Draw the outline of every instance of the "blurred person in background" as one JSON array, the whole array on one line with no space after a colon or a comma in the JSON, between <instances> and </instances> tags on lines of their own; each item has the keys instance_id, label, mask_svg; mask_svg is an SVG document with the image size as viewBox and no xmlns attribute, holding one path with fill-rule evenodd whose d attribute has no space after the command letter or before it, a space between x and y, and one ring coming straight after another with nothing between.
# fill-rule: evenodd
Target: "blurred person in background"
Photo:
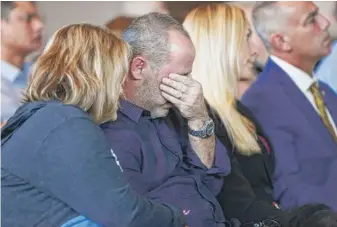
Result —
<instances>
[{"instance_id":1,"label":"blurred person in background","mask_svg":"<svg viewBox=\"0 0 337 227\"><path fill-rule=\"evenodd\" d=\"M321 1L323 2L316 1L315 3L320 9L323 15L327 17L331 24L330 25L329 30L331 37L332 41L331 46L332 46L331 53L327 56L322 59L316 66L315 72L315 76L322 81L326 83L337 93L337 1Z\"/></svg>"},{"instance_id":2,"label":"blurred person in background","mask_svg":"<svg viewBox=\"0 0 337 227\"><path fill-rule=\"evenodd\" d=\"M247 192L252 188L257 199L263 205L276 215L282 215L273 199L273 188L272 177L274 170L274 153L267 136L261 127L259 123L248 109L236 99L238 80L237 80L242 71L247 72L254 70L253 68L255 53L250 50L252 32L251 27L245 16L243 10L231 4L219 3L221 4L210 4L197 7L187 15L183 24L190 36L196 49L196 56L191 74L193 78L200 82L203 88L204 96L210 108L209 112L213 118L215 123L215 133L220 140L226 147L228 151L232 151L240 165L244 177L248 180L249 184L245 185ZM225 185L233 188L233 193L239 193L238 186L226 180L235 177L230 176L225 178ZM257 205L254 210L254 215L263 212ZM232 161L232 173L238 170L233 170L236 167ZM253 201L246 198L246 203L248 204ZM223 210L226 212L231 212L229 208ZM227 213L227 217L233 214ZM246 197L241 195L242 200ZM234 206L230 209L234 210Z\"/></svg>"},{"instance_id":3,"label":"blurred person in background","mask_svg":"<svg viewBox=\"0 0 337 227\"><path fill-rule=\"evenodd\" d=\"M113 150L111 150L98 124L117 119L118 100L122 95L122 87L128 70L130 51L127 44L107 29L88 24L73 24L59 29L49 41L44 51L35 64L30 82L24 96L23 103L1 131L1 203L1 224L5 227L40 227L53 226L68 227L72 226L141 227L147 226L176 227L185 226L182 214L169 205L155 204L135 194L123 176L122 169Z\"/></svg>"},{"instance_id":4,"label":"blurred person in background","mask_svg":"<svg viewBox=\"0 0 337 227\"><path fill-rule=\"evenodd\" d=\"M44 25L39 14L37 6L35 2L25 1L16 2L12 1L1 1L1 124L3 125L14 113L20 105L21 93L24 88L26 88L31 66L31 62L25 62L25 58L30 54L40 49L43 42L43 35Z\"/></svg>"},{"instance_id":5,"label":"blurred person in background","mask_svg":"<svg viewBox=\"0 0 337 227\"><path fill-rule=\"evenodd\" d=\"M105 25L107 27L116 35L119 37L122 37L122 34L129 25L130 25L134 18L133 17L125 16L119 16L107 22Z\"/></svg>"},{"instance_id":6,"label":"blurred person in background","mask_svg":"<svg viewBox=\"0 0 337 227\"><path fill-rule=\"evenodd\" d=\"M275 156L275 171L273 175L274 199L279 202L282 209L286 209L311 203L323 203L337 211L337 131L336 127L337 121L337 96L329 86L317 80L314 76L314 67L321 58L328 55L331 50L329 30L330 23L320 12L318 8L312 1L272 1L270 2L261 2L255 6L252 13L253 23L269 52L270 57L263 71L246 92L241 101L253 112L254 116L258 119L269 138L273 147Z\"/></svg>"},{"instance_id":7,"label":"blurred person in background","mask_svg":"<svg viewBox=\"0 0 337 227\"><path fill-rule=\"evenodd\" d=\"M107 27L113 31L117 36L121 37L123 35L122 34L135 18L138 16L152 12L156 12L169 15L169 11L167 7L165 2L161 1L142 1L138 2L132 1L125 1L127 2L123 2L124 11L125 15L119 16L112 19L108 21L105 25Z\"/></svg>"},{"instance_id":8,"label":"blurred person in background","mask_svg":"<svg viewBox=\"0 0 337 227\"><path fill-rule=\"evenodd\" d=\"M126 1L124 2L123 3L123 11L124 15L131 17L136 17L153 12L156 12L169 15L170 13L168 8L165 2L163 1Z\"/></svg>"}]
</instances>

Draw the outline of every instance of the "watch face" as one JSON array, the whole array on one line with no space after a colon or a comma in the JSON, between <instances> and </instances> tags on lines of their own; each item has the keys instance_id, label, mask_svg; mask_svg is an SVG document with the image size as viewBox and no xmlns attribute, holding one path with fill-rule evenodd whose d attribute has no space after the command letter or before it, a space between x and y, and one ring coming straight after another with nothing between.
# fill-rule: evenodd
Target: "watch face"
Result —
<instances>
[{"instance_id":1,"label":"watch face","mask_svg":"<svg viewBox=\"0 0 337 227\"><path fill-rule=\"evenodd\" d=\"M214 122L213 121L211 122L207 125L206 132L208 136L210 136L214 134Z\"/></svg>"}]
</instances>

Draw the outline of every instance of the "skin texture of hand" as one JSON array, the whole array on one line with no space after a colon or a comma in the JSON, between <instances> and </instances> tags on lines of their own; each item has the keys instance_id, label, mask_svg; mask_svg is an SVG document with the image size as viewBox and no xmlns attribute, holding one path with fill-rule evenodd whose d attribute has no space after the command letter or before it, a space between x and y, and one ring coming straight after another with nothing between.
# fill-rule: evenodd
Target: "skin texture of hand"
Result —
<instances>
[{"instance_id":1,"label":"skin texture of hand","mask_svg":"<svg viewBox=\"0 0 337 227\"><path fill-rule=\"evenodd\" d=\"M193 80L191 76L186 76L175 74L170 74L168 78L163 78L162 82L160 85L161 93L165 99L166 99L178 108L182 116L187 119L189 127L194 130L199 130L202 128L206 121L210 119L207 111L203 95L201 84L195 80ZM201 161L207 168L211 168L213 166L215 147L215 136L213 135L208 138L203 139L198 137L193 136L189 134L189 140L192 147L195 152L198 156Z\"/></svg>"},{"instance_id":2,"label":"skin texture of hand","mask_svg":"<svg viewBox=\"0 0 337 227\"><path fill-rule=\"evenodd\" d=\"M209 118L204 100L202 88L200 83L195 80L190 76L186 76L175 74L170 74L168 78L163 78L162 83L160 86L161 92L164 98L166 99L174 105L179 109L183 117L187 119L190 122L202 122L201 127L202 127L204 122Z\"/></svg>"}]
</instances>

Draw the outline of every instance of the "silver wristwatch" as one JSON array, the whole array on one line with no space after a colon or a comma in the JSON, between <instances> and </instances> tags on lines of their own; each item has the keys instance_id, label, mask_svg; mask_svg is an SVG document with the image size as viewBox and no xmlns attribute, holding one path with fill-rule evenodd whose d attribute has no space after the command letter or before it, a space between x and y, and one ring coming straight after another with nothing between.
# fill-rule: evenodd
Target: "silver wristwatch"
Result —
<instances>
[{"instance_id":1,"label":"silver wristwatch","mask_svg":"<svg viewBox=\"0 0 337 227\"><path fill-rule=\"evenodd\" d=\"M194 130L190 128L189 127L189 131L188 129L190 135L197 137L204 138L202 139L207 138L213 135L215 130L215 126L213 120L211 119L205 122L203 126L200 130Z\"/></svg>"}]
</instances>

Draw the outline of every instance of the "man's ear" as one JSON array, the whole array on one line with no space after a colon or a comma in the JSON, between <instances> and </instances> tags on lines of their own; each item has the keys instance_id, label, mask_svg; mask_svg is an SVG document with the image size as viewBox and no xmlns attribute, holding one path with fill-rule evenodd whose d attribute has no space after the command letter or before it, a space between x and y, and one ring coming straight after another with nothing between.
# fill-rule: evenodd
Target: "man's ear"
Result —
<instances>
[{"instance_id":1,"label":"man's ear","mask_svg":"<svg viewBox=\"0 0 337 227\"><path fill-rule=\"evenodd\" d=\"M291 47L289 43L289 37L283 34L279 33L273 33L270 38L270 42L273 48L280 51L287 52L291 51Z\"/></svg>"},{"instance_id":2,"label":"man's ear","mask_svg":"<svg viewBox=\"0 0 337 227\"><path fill-rule=\"evenodd\" d=\"M143 77L143 70L147 68L148 66L147 60L143 57L141 56L137 56L133 58L130 65L130 71L133 78L133 79L138 80L142 79Z\"/></svg>"}]
</instances>

